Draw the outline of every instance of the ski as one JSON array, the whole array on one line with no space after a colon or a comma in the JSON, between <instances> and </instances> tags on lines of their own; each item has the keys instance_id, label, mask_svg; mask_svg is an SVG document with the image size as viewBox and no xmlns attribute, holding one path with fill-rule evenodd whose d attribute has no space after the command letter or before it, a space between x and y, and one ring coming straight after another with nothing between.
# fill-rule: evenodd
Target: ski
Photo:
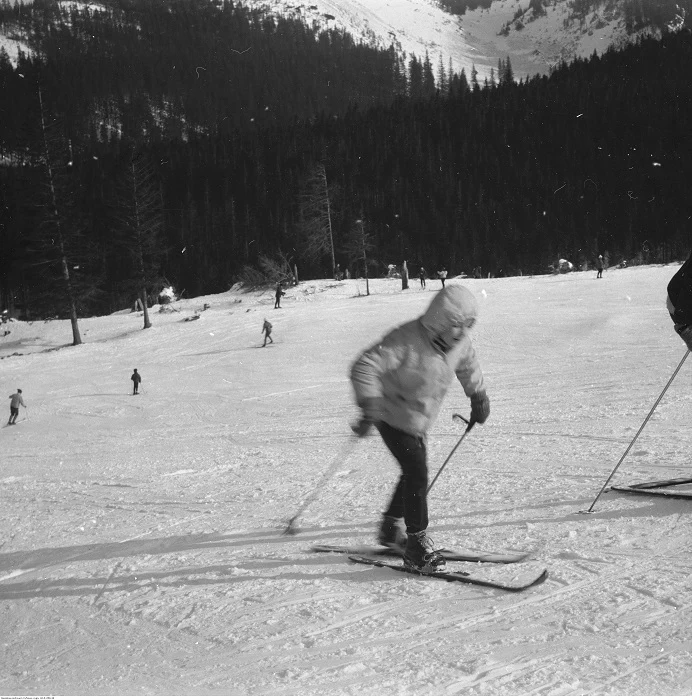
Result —
<instances>
[{"instance_id":1,"label":"ski","mask_svg":"<svg viewBox=\"0 0 692 700\"><path fill-rule=\"evenodd\" d=\"M655 489L651 487L642 488L637 485L631 486L615 486L611 487L612 490L631 494L652 496L679 499L692 500L692 493L688 492L686 493L660 489ZM684 481L680 483L689 483L689 479Z\"/></svg>"},{"instance_id":2,"label":"ski","mask_svg":"<svg viewBox=\"0 0 692 700\"><path fill-rule=\"evenodd\" d=\"M359 555L350 555L349 559L356 563L391 569L397 571L414 575L436 578L451 582L458 582L516 592L522 591L542 582L548 577L548 571L542 565L532 564L520 564L509 567L480 568L472 573L457 571L420 572L403 566Z\"/></svg>"},{"instance_id":3,"label":"ski","mask_svg":"<svg viewBox=\"0 0 692 700\"><path fill-rule=\"evenodd\" d=\"M475 550L447 549L440 549L441 554L449 561L459 561L508 564L522 562L529 554L525 553L493 553ZM382 547L353 547L327 544L313 546L311 551L324 553L331 552L358 555L372 558L383 557L402 557L402 552L392 548Z\"/></svg>"}]
</instances>

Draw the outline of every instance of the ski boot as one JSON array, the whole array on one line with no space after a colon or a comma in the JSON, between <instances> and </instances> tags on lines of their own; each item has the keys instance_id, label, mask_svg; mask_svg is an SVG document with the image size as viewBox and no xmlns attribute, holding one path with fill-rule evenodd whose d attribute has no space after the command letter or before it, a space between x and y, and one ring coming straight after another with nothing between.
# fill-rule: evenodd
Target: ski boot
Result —
<instances>
[{"instance_id":1,"label":"ski boot","mask_svg":"<svg viewBox=\"0 0 692 700\"><path fill-rule=\"evenodd\" d=\"M440 552L435 549L432 541L425 531L421 531L416 533L409 533L407 539L406 547L403 554L404 566L414 571L419 571L425 573L430 573L444 570L446 566L446 561Z\"/></svg>"},{"instance_id":2,"label":"ski boot","mask_svg":"<svg viewBox=\"0 0 692 700\"><path fill-rule=\"evenodd\" d=\"M401 519L385 515L381 523L377 538L379 544L397 552L403 554L407 542L407 538L401 523Z\"/></svg>"}]
</instances>

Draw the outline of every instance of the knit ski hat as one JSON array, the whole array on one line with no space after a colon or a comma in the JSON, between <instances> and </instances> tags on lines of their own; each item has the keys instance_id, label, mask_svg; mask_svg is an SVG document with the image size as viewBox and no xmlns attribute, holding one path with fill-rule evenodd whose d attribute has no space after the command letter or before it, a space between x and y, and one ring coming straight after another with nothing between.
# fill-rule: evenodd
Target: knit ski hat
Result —
<instances>
[{"instance_id":1,"label":"knit ski hat","mask_svg":"<svg viewBox=\"0 0 692 700\"><path fill-rule=\"evenodd\" d=\"M421 318L423 326L434 335L448 330L453 327L472 326L478 315L478 305L475 296L465 287L461 285L450 285L445 287L436 294L428 308Z\"/></svg>"}]
</instances>

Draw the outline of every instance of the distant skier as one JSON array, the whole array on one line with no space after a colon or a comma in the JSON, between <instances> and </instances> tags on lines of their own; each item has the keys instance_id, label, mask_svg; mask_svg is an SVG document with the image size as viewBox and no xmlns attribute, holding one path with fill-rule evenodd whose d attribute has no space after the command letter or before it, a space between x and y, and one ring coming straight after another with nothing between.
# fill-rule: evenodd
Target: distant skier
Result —
<instances>
[{"instance_id":1,"label":"distant skier","mask_svg":"<svg viewBox=\"0 0 692 700\"><path fill-rule=\"evenodd\" d=\"M674 329L686 344L689 350L692 351L692 253L688 259L680 268L671 279L667 287L667 307L674 323Z\"/></svg>"},{"instance_id":2,"label":"distant skier","mask_svg":"<svg viewBox=\"0 0 692 700\"><path fill-rule=\"evenodd\" d=\"M476 299L468 289L458 284L438 291L424 315L394 329L357 359L350 370L357 404L363 415L352 428L359 437L367 435L374 424L401 468L401 476L380 525L378 540L382 545L401 550L406 567L424 571L436 571L445 567L446 561L427 535L428 521L427 489L428 473L426 448L427 432L437 415L444 397L455 374L471 401L471 424L486 422L490 410L482 373L469 333L476 320L478 309ZM406 533L402 530L401 518L405 521Z\"/></svg>"},{"instance_id":3,"label":"distant skier","mask_svg":"<svg viewBox=\"0 0 692 700\"><path fill-rule=\"evenodd\" d=\"M447 271L445 267L443 267L441 271L438 271L438 276L442 283L442 288L444 288L447 275Z\"/></svg>"},{"instance_id":4,"label":"distant skier","mask_svg":"<svg viewBox=\"0 0 692 700\"><path fill-rule=\"evenodd\" d=\"M268 339L270 343L273 343L273 339L271 337L272 325L265 317L263 326L261 331L265 334L263 346L262 347L266 346Z\"/></svg>"},{"instance_id":5,"label":"distant skier","mask_svg":"<svg viewBox=\"0 0 692 700\"><path fill-rule=\"evenodd\" d=\"M281 282L278 282L277 285L275 295L275 308L281 308L280 304L281 300L281 297L285 295L285 293L282 289Z\"/></svg>"},{"instance_id":6,"label":"distant skier","mask_svg":"<svg viewBox=\"0 0 692 700\"><path fill-rule=\"evenodd\" d=\"M138 372L139 371L135 368L131 377L133 384L133 395L137 395L139 392L139 385L142 381L142 379Z\"/></svg>"},{"instance_id":7,"label":"distant skier","mask_svg":"<svg viewBox=\"0 0 692 700\"><path fill-rule=\"evenodd\" d=\"M426 286L426 273L425 268L421 267L419 272L419 276L421 288L425 288Z\"/></svg>"},{"instance_id":8,"label":"distant skier","mask_svg":"<svg viewBox=\"0 0 692 700\"><path fill-rule=\"evenodd\" d=\"M598 257L597 268L597 279L602 278L604 266L603 257L600 253Z\"/></svg>"},{"instance_id":9,"label":"distant skier","mask_svg":"<svg viewBox=\"0 0 692 700\"><path fill-rule=\"evenodd\" d=\"M17 393L9 396L11 402L10 405L10 416L7 425L15 425L19 412L19 405L26 407L26 405L23 400L22 394L22 390L18 388Z\"/></svg>"}]
</instances>

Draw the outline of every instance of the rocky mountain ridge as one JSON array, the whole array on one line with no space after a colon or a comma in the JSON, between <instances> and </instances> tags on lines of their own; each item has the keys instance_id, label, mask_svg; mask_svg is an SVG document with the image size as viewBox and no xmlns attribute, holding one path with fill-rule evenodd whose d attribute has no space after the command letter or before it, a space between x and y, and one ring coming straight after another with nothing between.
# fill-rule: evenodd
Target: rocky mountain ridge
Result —
<instances>
[{"instance_id":1,"label":"rocky mountain ridge","mask_svg":"<svg viewBox=\"0 0 692 700\"><path fill-rule=\"evenodd\" d=\"M385 48L393 45L399 52L423 58L427 52L433 65L460 72L463 68L468 78L475 67L479 81L492 80L500 60L510 59L516 79L547 73L558 63L603 52L612 46L619 46L643 33L658 33L658 28L643 25L634 32L626 23L626 0L613 0L578 8L576 0L554 0L545 4L537 0L496 0L459 13L451 13L449 1L446 8L434 0L241 0L241 4L266 10L270 14L301 18L306 24L318 28L333 27L343 29L362 41ZM11 62L15 62L19 51L30 52L27 39L8 28L0 27L0 50L5 49ZM677 6L679 13L671 22L674 29L683 24L685 11Z\"/></svg>"},{"instance_id":2,"label":"rocky mountain ridge","mask_svg":"<svg viewBox=\"0 0 692 700\"><path fill-rule=\"evenodd\" d=\"M497 73L498 62L509 57L516 79L546 73L561 62L602 53L612 46L620 46L643 33L657 33L657 29L646 25L633 31L626 25L625 0L614 0L577 11L575 0L554 0L547 5L533 0L495 0L486 7L480 6L455 15L433 0L270 0L242 0L248 6L265 8L268 12L302 18L308 24L343 28L356 37L383 47L394 46L397 50L423 58L427 52L433 65L452 66L456 73L463 69L469 78L475 66L480 82Z\"/></svg>"}]
</instances>

